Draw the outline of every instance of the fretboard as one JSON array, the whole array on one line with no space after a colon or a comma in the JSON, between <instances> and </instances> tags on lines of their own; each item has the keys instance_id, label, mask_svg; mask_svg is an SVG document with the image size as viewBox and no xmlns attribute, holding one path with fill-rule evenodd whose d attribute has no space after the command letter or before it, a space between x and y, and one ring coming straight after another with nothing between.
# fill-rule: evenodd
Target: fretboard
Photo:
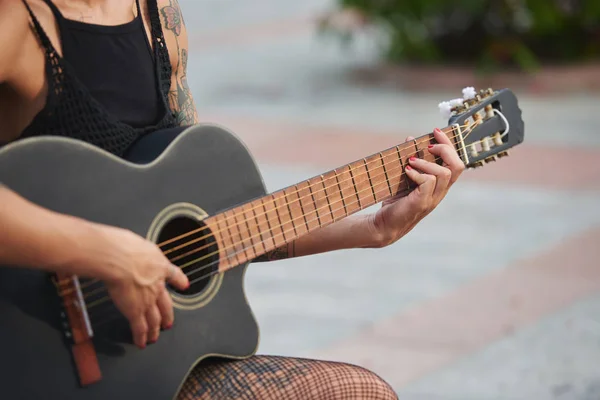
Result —
<instances>
[{"instance_id":1,"label":"fretboard","mask_svg":"<svg viewBox=\"0 0 600 400\"><path fill-rule=\"evenodd\" d=\"M212 230L219 248L220 270L225 270L244 263L288 243L310 232L333 223L368 207L395 196L408 194L415 185L404 174L409 158L413 156L423 159L440 163L427 149L429 145L436 143L433 134L429 134L369 156L294 185L285 188L208 218L205 222ZM453 131L450 127L443 130L456 146L456 141L453 136Z\"/></svg>"}]
</instances>

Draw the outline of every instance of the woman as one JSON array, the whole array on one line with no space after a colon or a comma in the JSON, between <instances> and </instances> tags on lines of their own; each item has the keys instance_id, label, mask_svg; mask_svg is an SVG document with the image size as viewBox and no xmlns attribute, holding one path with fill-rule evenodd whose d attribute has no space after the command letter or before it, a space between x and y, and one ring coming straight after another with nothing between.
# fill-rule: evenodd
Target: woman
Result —
<instances>
[{"instance_id":1,"label":"woman","mask_svg":"<svg viewBox=\"0 0 600 400\"><path fill-rule=\"evenodd\" d=\"M186 81L187 35L177 0L21 0L0 0L0 35L3 39L0 57L0 144L35 135L60 135L79 138L120 156L126 155L129 146L142 135L160 129L174 129L199 122L192 97ZM9 189L0 188L0 264L62 272L97 278L105 282L115 303L129 320L136 344L141 348L159 339L160 329L170 329L174 323L171 300L165 289L166 282L183 290L189 283L187 277L160 252L156 245L128 231L55 213L30 203ZM269 356L256 356L242 361L212 361L203 363L192 371L179 395L180 399L234 398L239 399L397 399L391 387L372 372L349 364ZM299 239L256 260L263 261L302 256L347 248L383 247L397 241L438 205L465 168L448 139L438 130L435 135L439 143L428 150L445 161L442 166L417 159L411 161L406 174L419 186L410 196L388 202L373 215L350 217Z\"/></svg>"}]
</instances>

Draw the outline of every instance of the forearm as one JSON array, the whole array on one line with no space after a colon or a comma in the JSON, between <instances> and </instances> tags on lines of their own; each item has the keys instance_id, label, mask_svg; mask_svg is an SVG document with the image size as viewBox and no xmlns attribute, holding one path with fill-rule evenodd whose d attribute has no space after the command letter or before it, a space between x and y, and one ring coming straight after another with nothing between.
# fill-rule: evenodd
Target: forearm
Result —
<instances>
[{"instance_id":1,"label":"forearm","mask_svg":"<svg viewBox=\"0 0 600 400\"><path fill-rule=\"evenodd\" d=\"M372 231L371 215L354 215L341 220L337 222L304 235L292 242L256 258L253 262L258 262L271 261L283 259L318 254L338 250L356 248L373 248L380 247L381 239Z\"/></svg>"},{"instance_id":2,"label":"forearm","mask_svg":"<svg viewBox=\"0 0 600 400\"><path fill-rule=\"evenodd\" d=\"M110 271L104 268L85 261L101 248L104 239L104 235L98 225L81 219L53 212L32 203L0 184L0 265L6 265L88 276L102 278L110 278Z\"/></svg>"}]
</instances>

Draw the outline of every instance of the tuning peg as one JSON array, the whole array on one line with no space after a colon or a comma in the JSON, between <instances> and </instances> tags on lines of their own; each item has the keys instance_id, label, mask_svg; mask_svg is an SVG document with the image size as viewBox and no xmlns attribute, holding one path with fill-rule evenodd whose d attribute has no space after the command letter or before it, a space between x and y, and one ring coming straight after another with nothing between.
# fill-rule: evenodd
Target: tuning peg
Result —
<instances>
[{"instance_id":1,"label":"tuning peg","mask_svg":"<svg viewBox=\"0 0 600 400\"><path fill-rule=\"evenodd\" d=\"M472 168L476 168L483 167L485 163L482 161L476 161L478 162L474 162L471 166Z\"/></svg>"},{"instance_id":2,"label":"tuning peg","mask_svg":"<svg viewBox=\"0 0 600 400\"><path fill-rule=\"evenodd\" d=\"M497 154L497 157L500 158L510 156L510 154L508 150L504 151L503 151Z\"/></svg>"},{"instance_id":3,"label":"tuning peg","mask_svg":"<svg viewBox=\"0 0 600 400\"><path fill-rule=\"evenodd\" d=\"M472 100L476 98L477 94L476 89L475 91L474 87L466 87L462 89L463 99L468 100Z\"/></svg>"},{"instance_id":4,"label":"tuning peg","mask_svg":"<svg viewBox=\"0 0 600 400\"><path fill-rule=\"evenodd\" d=\"M493 156L490 156L486 158L485 159L486 163L495 162L497 161L497 156L495 155L491 155Z\"/></svg>"}]
</instances>

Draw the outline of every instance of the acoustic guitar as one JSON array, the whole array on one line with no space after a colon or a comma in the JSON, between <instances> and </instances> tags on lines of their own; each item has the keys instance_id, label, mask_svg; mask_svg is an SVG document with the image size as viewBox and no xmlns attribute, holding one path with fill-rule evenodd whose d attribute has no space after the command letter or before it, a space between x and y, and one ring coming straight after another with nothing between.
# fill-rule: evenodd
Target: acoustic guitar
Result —
<instances>
[{"instance_id":1,"label":"acoustic guitar","mask_svg":"<svg viewBox=\"0 0 600 400\"><path fill-rule=\"evenodd\" d=\"M205 357L246 358L256 353L260 331L244 293L244 274L250 262L258 256L388 198L410 193L414 186L403 171L412 155L440 163L426 148L434 141L433 134L424 135L272 193L267 193L261 175L250 152L234 134L216 125L197 125L173 133L155 132L140 139L123 159L82 141L61 137L26 138L0 148L0 182L31 201L49 209L93 221L126 228L158 244L165 254L186 273L192 285L184 292L169 288L175 308L175 327L161 333L159 341L141 351L133 344L129 325L110 300L102 282L87 278L50 274L36 270L0 266L0 388L3 399L81 399L90 400L129 399L162 400L175 398L190 370ZM510 89L477 91L467 87L461 99L439 104L450 120L444 130L467 168L474 168L508 155L508 150L524 141L524 125L517 99Z\"/></svg>"}]
</instances>

